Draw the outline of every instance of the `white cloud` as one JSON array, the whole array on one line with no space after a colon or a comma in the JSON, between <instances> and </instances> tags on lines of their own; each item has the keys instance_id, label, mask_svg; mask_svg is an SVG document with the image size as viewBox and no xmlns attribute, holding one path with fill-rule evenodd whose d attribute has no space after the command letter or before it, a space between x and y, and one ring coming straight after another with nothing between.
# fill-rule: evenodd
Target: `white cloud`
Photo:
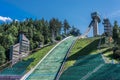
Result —
<instances>
[{"instance_id":1,"label":"white cloud","mask_svg":"<svg viewBox=\"0 0 120 80\"><path fill-rule=\"evenodd\" d=\"M14 20L19 22L19 20L17 19Z\"/></svg>"},{"instance_id":2,"label":"white cloud","mask_svg":"<svg viewBox=\"0 0 120 80\"><path fill-rule=\"evenodd\" d=\"M108 17L113 18L120 17L120 10L118 10L108 15Z\"/></svg>"},{"instance_id":3,"label":"white cloud","mask_svg":"<svg viewBox=\"0 0 120 80\"><path fill-rule=\"evenodd\" d=\"M0 16L0 21L6 22L7 21L11 21L9 22L13 21L10 17L6 17Z\"/></svg>"}]
</instances>

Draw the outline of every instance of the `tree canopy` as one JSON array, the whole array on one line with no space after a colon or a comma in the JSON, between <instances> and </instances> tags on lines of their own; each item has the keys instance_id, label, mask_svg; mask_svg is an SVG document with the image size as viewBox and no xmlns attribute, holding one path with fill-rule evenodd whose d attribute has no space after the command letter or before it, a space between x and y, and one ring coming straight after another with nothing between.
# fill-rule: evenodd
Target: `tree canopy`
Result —
<instances>
[{"instance_id":1,"label":"tree canopy","mask_svg":"<svg viewBox=\"0 0 120 80\"><path fill-rule=\"evenodd\" d=\"M43 44L47 44L53 42L56 38L56 40L60 40L63 34L66 35L67 35L71 34L76 36L76 35L81 32L76 28L74 26L75 30L74 29L70 29L71 26L70 25L66 19L63 22L56 18L53 18L49 20L50 21L44 19L44 18L38 20L38 19L27 18L23 21L17 21L13 20L12 22L8 23L4 23L0 24L0 47L3 51L3 52L2 54L1 52L0 54L4 57L5 60L5 58L3 54L7 54L5 56L10 56L8 55L10 46L14 45L14 44L18 43L19 39L18 40L19 36L19 33L24 33L26 37L30 40L30 50L32 50L38 47L41 43ZM4 62L3 60L2 62ZM8 60L8 57L7 58Z\"/></svg>"}]
</instances>

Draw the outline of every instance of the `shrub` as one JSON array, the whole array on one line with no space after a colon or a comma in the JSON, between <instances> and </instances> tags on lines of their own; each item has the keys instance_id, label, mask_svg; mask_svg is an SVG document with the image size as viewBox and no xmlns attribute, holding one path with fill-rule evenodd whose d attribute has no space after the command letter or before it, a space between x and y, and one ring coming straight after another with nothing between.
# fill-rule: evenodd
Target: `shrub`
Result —
<instances>
[{"instance_id":1,"label":"shrub","mask_svg":"<svg viewBox=\"0 0 120 80\"><path fill-rule=\"evenodd\" d=\"M57 36L55 40L60 41L62 39L61 36Z\"/></svg>"},{"instance_id":2,"label":"shrub","mask_svg":"<svg viewBox=\"0 0 120 80\"><path fill-rule=\"evenodd\" d=\"M120 48L119 50L117 46L116 48L113 49L113 54L114 52L113 56L114 54L114 58L120 58Z\"/></svg>"}]
</instances>

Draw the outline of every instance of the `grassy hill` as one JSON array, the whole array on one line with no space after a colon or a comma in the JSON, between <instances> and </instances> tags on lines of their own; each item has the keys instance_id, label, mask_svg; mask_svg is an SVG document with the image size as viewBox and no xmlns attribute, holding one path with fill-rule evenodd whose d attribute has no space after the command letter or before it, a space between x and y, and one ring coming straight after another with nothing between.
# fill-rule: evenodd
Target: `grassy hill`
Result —
<instances>
[{"instance_id":1,"label":"grassy hill","mask_svg":"<svg viewBox=\"0 0 120 80\"><path fill-rule=\"evenodd\" d=\"M97 50L97 49L100 38L98 37L94 38L92 38L78 39L72 49L69 55L68 56L67 60L65 64L64 69L65 70L69 67L73 65L76 61L78 58L79 60L79 57L90 54L96 54L100 52Z\"/></svg>"},{"instance_id":2,"label":"grassy hill","mask_svg":"<svg viewBox=\"0 0 120 80\"><path fill-rule=\"evenodd\" d=\"M113 60L112 55L113 55L112 53L112 49L110 45L105 44L104 39L103 37L100 41L100 38L87 38L85 39L78 39L72 49L68 57L64 66L64 68L60 77L59 80L112 80L110 79L115 80L119 80L120 78L119 74L120 68L120 64L106 63L106 57L109 58L109 62L112 58ZM97 49L98 45L101 40L102 48L100 45L100 49ZM99 54L100 52L101 54ZM102 56L100 55L102 54Z\"/></svg>"},{"instance_id":3,"label":"grassy hill","mask_svg":"<svg viewBox=\"0 0 120 80\"><path fill-rule=\"evenodd\" d=\"M27 67L27 71L28 71L32 68L45 56L55 45L56 44L45 47L41 49L29 56L24 59L25 60L31 59L31 58L35 60Z\"/></svg>"}]
</instances>

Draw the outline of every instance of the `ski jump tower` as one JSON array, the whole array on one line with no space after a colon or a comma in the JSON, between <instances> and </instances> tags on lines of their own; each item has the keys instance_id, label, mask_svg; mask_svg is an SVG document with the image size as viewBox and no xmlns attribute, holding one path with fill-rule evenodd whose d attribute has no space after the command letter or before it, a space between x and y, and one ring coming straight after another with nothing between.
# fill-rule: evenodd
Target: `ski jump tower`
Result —
<instances>
[{"instance_id":1,"label":"ski jump tower","mask_svg":"<svg viewBox=\"0 0 120 80\"><path fill-rule=\"evenodd\" d=\"M93 12L92 14L91 12L92 21L93 31L93 35L95 38L98 34L99 35L98 27L98 23L100 23L101 19L100 21L100 17L98 13L97 12Z\"/></svg>"},{"instance_id":2,"label":"ski jump tower","mask_svg":"<svg viewBox=\"0 0 120 80\"><path fill-rule=\"evenodd\" d=\"M91 16L92 20L89 25L85 33L78 38L85 38L87 36L93 26L93 36L95 37L99 35L98 28L98 23L100 23L101 22L100 17L97 12L93 12L92 14L91 12Z\"/></svg>"}]
</instances>

